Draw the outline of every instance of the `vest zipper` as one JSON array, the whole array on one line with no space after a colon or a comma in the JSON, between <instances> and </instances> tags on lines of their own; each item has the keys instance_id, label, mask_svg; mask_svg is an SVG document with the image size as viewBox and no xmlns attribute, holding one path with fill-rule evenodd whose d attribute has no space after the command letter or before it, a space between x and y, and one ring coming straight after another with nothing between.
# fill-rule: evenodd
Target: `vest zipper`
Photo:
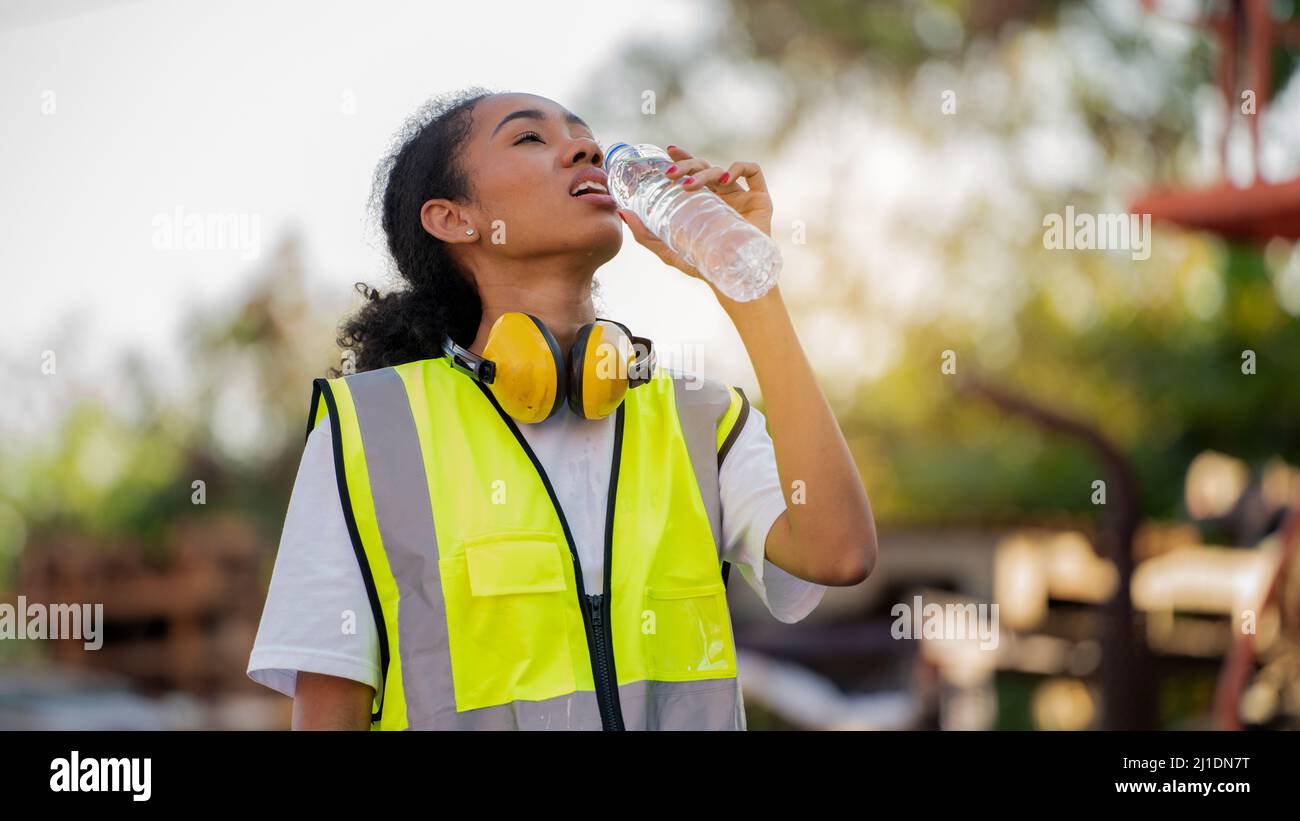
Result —
<instances>
[{"instance_id":1,"label":"vest zipper","mask_svg":"<svg viewBox=\"0 0 1300 821\"><path fill-rule=\"evenodd\" d=\"M592 617L592 639L591 646L596 649L593 658L598 694L598 702L601 706L603 726L609 729L624 729L619 709L615 706L617 702L617 694L612 691L614 678L612 666L613 653L612 640L608 628L608 612L605 598L603 594L586 595Z\"/></svg>"},{"instance_id":2,"label":"vest zipper","mask_svg":"<svg viewBox=\"0 0 1300 821\"><path fill-rule=\"evenodd\" d=\"M566 518L546 472L512 418L503 410L490 390L478 380L472 380L489 401L514 435L541 479L560 522L573 560L578 604L583 618L602 728L606 731L625 730L618 697L617 680L612 643L607 627L610 617L609 598L600 594L589 596L585 593L583 573L575 542ZM621 454L625 404L620 404L616 412L615 433L606 516L604 577L605 589L609 590L612 553L612 537L616 490Z\"/></svg>"}]
</instances>

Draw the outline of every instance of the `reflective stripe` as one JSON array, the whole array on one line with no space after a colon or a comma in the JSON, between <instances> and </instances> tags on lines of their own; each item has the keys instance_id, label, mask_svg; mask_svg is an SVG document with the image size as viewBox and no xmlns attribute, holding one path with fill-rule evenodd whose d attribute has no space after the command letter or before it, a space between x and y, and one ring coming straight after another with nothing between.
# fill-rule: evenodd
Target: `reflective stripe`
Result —
<instances>
[{"instance_id":1,"label":"reflective stripe","mask_svg":"<svg viewBox=\"0 0 1300 821\"><path fill-rule=\"evenodd\" d=\"M455 714L451 721L430 722L423 726L413 725L412 729L503 730L585 730L600 731L602 728L595 691L584 690L540 701L519 700L506 704L474 709Z\"/></svg>"},{"instance_id":2,"label":"reflective stripe","mask_svg":"<svg viewBox=\"0 0 1300 821\"><path fill-rule=\"evenodd\" d=\"M619 688L625 726L629 730L745 730L746 726L742 699L738 678L689 681L639 681L623 685Z\"/></svg>"},{"instance_id":3,"label":"reflective stripe","mask_svg":"<svg viewBox=\"0 0 1300 821\"><path fill-rule=\"evenodd\" d=\"M678 421L685 439L696 481L705 505L718 556L720 562L724 547L723 542L716 442L721 440L720 419L727 411L731 402L730 390L717 380L695 377L699 384L692 386L691 381L676 372L671 372Z\"/></svg>"},{"instance_id":4,"label":"reflective stripe","mask_svg":"<svg viewBox=\"0 0 1300 821\"><path fill-rule=\"evenodd\" d=\"M656 681L638 681L619 686L619 698L626 730L744 730L746 726L743 705L737 678L678 682ZM434 720L412 721L409 729L507 730L601 730L596 694L592 691L578 691L567 695L540 701L517 701L507 704L470 710Z\"/></svg>"},{"instance_id":5,"label":"reflective stripe","mask_svg":"<svg viewBox=\"0 0 1300 821\"><path fill-rule=\"evenodd\" d=\"M414 421L403 383L394 369L382 369L352 376L348 380L365 449L365 456L381 538L400 592L398 626L401 673L408 725L419 726L456 713L442 591L439 573L437 540L429 500L426 476L419 448Z\"/></svg>"}]
</instances>

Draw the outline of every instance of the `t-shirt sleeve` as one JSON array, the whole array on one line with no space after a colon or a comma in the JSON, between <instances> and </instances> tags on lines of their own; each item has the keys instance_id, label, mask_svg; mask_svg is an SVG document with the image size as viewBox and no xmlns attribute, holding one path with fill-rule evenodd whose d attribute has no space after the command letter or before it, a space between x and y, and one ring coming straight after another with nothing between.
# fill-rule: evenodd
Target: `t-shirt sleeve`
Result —
<instances>
[{"instance_id":1,"label":"t-shirt sleeve","mask_svg":"<svg viewBox=\"0 0 1300 821\"><path fill-rule=\"evenodd\" d=\"M794 576L765 558L765 542L773 523L787 508L778 473L773 443L767 431L763 414L751 405L741 430L724 459L719 474L723 523L724 559L733 563L773 616L781 622L792 623L802 620L820 603L827 587Z\"/></svg>"},{"instance_id":2,"label":"t-shirt sleeve","mask_svg":"<svg viewBox=\"0 0 1300 821\"><path fill-rule=\"evenodd\" d=\"M378 636L358 563L343 516L334 467L330 424L322 422L309 434L289 504L267 596L247 672L253 680L292 698L295 692L297 673L303 671L332 675L365 683L378 690L380 674Z\"/></svg>"}]
</instances>

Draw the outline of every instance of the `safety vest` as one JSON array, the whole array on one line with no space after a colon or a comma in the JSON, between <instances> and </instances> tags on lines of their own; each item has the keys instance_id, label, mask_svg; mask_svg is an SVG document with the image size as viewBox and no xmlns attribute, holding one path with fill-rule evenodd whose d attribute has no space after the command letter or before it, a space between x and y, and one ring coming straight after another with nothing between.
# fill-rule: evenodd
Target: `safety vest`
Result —
<instances>
[{"instance_id":1,"label":"safety vest","mask_svg":"<svg viewBox=\"0 0 1300 821\"><path fill-rule=\"evenodd\" d=\"M484 385L437 358L315 382L307 433L324 417L330 421L340 499L379 635L381 685L372 705L372 729L746 729L725 581L718 472L749 411L744 391L715 380L657 369L651 381L629 392L616 414L605 531L603 594L586 594L575 542L551 482L516 425Z\"/></svg>"}]
</instances>

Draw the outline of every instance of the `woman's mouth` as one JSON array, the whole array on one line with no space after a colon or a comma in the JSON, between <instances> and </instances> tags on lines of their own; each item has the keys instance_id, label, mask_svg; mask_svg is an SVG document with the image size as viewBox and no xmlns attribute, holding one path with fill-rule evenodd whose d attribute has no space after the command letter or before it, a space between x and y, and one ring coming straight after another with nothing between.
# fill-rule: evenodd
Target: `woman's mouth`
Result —
<instances>
[{"instance_id":1,"label":"woman's mouth","mask_svg":"<svg viewBox=\"0 0 1300 821\"><path fill-rule=\"evenodd\" d=\"M584 200L596 205L613 208L617 204L602 183L594 180L584 180L575 187L570 193L571 197Z\"/></svg>"}]
</instances>

